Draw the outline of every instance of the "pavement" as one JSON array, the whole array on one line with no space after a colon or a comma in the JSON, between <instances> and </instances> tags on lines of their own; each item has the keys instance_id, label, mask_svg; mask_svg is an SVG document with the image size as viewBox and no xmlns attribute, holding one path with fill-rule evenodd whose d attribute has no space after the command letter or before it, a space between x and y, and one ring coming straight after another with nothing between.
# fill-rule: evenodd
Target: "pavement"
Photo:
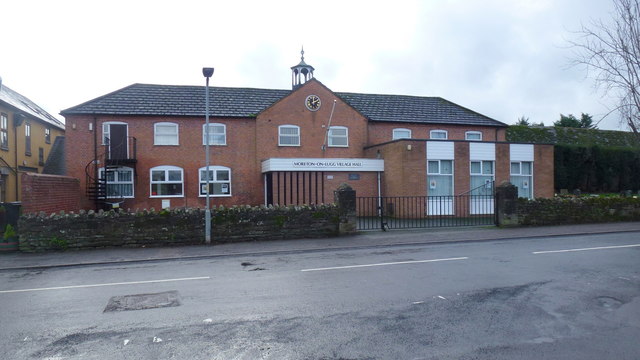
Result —
<instances>
[{"instance_id":1,"label":"pavement","mask_svg":"<svg viewBox=\"0 0 640 360\"><path fill-rule=\"evenodd\" d=\"M21 270L95 265L177 260L187 260L233 256L255 256L271 254L361 248L460 242L502 240L559 236L569 236L626 232L640 240L640 222L611 223L528 227L500 228L491 226L447 228L434 228L410 230L372 231L361 232L355 235L317 239L298 239L286 240L230 243L223 244L170 247L130 248L110 248L90 250L38 253L22 253L18 252L0 253L0 270Z\"/></svg>"}]
</instances>

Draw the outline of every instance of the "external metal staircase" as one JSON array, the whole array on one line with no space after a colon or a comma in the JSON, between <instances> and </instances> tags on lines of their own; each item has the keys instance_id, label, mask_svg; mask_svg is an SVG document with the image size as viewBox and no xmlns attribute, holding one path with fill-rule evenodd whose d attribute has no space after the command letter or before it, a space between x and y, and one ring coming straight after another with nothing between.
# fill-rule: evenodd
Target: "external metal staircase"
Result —
<instances>
[{"instance_id":1,"label":"external metal staircase","mask_svg":"<svg viewBox=\"0 0 640 360\"><path fill-rule=\"evenodd\" d=\"M136 166L137 161L136 154L136 137L127 137L122 144L111 144L103 145L103 151L86 165L85 170L85 180L86 188L85 192L87 197L94 202L96 210L103 209L111 209L115 203L122 203L124 200L123 194L114 193L113 190L109 194L109 178L113 178L113 174L122 166L127 166L133 169L134 173L134 180L136 177ZM126 146L127 152L116 152L121 155L113 155L117 153L112 150L113 148ZM101 173L100 169L104 169Z\"/></svg>"}]
</instances>

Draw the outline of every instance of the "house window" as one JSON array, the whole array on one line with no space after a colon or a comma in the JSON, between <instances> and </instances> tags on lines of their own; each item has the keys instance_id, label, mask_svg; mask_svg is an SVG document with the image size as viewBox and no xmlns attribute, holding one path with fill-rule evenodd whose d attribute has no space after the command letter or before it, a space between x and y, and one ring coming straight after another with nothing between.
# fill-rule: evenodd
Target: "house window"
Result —
<instances>
[{"instance_id":1,"label":"house window","mask_svg":"<svg viewBox=\"0 0 640 360\"><path fill-rule=\"evenodd\" d=\"M329 128L328 135L328 146L333 147L348 147L348 128L341 126L333 126Z\"/></svg>"},{"instance_id":2,"label":"house window","mask_svg":"<svg viewBox=\"0 0 640 360\"><path fill-rule=\"evenodd\" d=\"M8 118L7 114L2 113L1 115L0 113L0 148L4 150L8 150L9 149L8 140Z\"/></svg>"},{"instance_id":3,"label":"house window","mask_svg":"<svg viewBox=\"0 0 640 360\"><path fill-rule=\"evenodd\" d=\"M122 135L126 137L128 133L127 123L123 122L106 122L102 124L102 145L109 145L112 143L111 138L111 126L113 125L117 126L118 125L124 125L124 131ZM113 146L119 146L118 142L126 141L126 138L124 139L114 139ZM117 127L114 127L114 133L117 138L119 132Z\"/></svg>"},{"instance_id":4,"label":"house window","mask_svg":"<svg viewBox=\"0 0 640 360\"><path fill-rule=\"evenodd\" d=\"M51 129L49 128L45 128L45 142L46 144L50 144L51 142Z\"/></svg>"},{"instance_id":5,"label":"house window","mask_svg":"<svg viewBox=\"0 0 640 360\"><path fill-rule=\"evenodd\" d=\"M446 130L431 130L430 133L430 139L434 139L445 140L448 138L448 134Z\"/></svg>"},{"instance_id":6,"label":"house window","mask_svg":"<svg viewBox=\"0 0 640 360\"><path fill-rule=\"evenodd\" d=\"M471 195L493 195L494 166L494 161L472 161L470 166L471 184Z\"/></svg>"},{"instance_id":7,"label":"house window","mask_svg":"<svg viewBox=\"0 0 640 360\"><path fill-rule=\"evenodd\" d=\"M31 127L29 122L25 123L25 155L30 156L31 156Z\"/></svg>"},{"instance_id":8,"label":"house window","mask_svg":"<svg viewBox=\"0 0 640 360\"><path fill-rule=\"evenodd\" d=\"M453 196L453 160L428 160L427 167L428 196Z\"/></svg>"},{"instance_id":9,"label":"house window","mask_svg":"<svg viewBox=\"0 0 640 360\"><path fill-rule=\"evenodd\" d=\"M209 145L226 145L226 125L217 123L209 123ZM203 145L206 145L206 123L203 126Z\"/></svg>"},{"instance_id":10,"label":"house window","mask_svg":"<svg viewBox=\"0 0 640 360\"><path fill-rule=\"evenodd\" d=\"M518 197L532 199L532 172L533 162L522 162L511 162L510 178L510 182L517 187L518 191Z\"/></svg>"},{"instance_id":11,"label":"house window","mask_svg":"<svg viewBox=\"0 0 640 360\"><path fill-rule=\"evenodd\" d=\"M469 131L465 132L465 140L472 140L481 141L482 139L482 132L476 131Z\"/></svg>"},{"instance_id":12,"label":"house window","mask_svg":"<svg viewBox=\"0 0 640 360\"><path fill-rule=\"evenodd\" d=\"M178 145L178 124L174 123L164 122L154 123L154 145Z\"/></svg>"},{"instance_id":13,"label":"house window","mask_svg":"<svg viewBox=\"0 0 640 360\"><path fill-rule=\"evenodd\" d=\"M150 169L150 175L151 179L150 183L151 187L151 197L183 197L184 192L183 175L183 169L175 166L158 166Z\"/></svg>"},{"instance_id":14,"label":"house window","mask_svg":"<svg viewBox=\"0 0 640 360\"><path fill-rule=\"evenodd\" d=\"M231 172L230 168L221 166L209 166L209 192L210 196L220 197L231 196ZM204 167L199 169L199 196L202 197L206 196L207 190L206 167Z\"/></svg>"},{"instance_id":15,"label":"house window","mask_svg":"<svg viewBox=\"0 0 640 360\"><path fill-rule=\"evenodd\" d=\"M40 147L38 153L38 162L39 166L43 166L45 165L44 158L44 149Z\"/></svg>"},{"instance_id":16,"label":"house window","mask_svg":"<svg viewBox=\"0 0 640 360\"><path fill-rule=\"evenodd\" d=\"M282 125L278 127L279 135L279 146L300 146L300 129L298 126L290 125Z\"/></svg>"},{"instance_id":17,"label":"house window","mask_svg":"<svg viewBox=\"0 0 640 360\"><path fill-rule=\"evenodd\" d=\"M404 139L405 138L410 139L411 137L411 131L410 129L400 128L395 128L397 129L393 129L392 140L400 139Z\"/></svg>"},{"instance_id":18,"label":"house window","mask_svg":"<svg viewBox=\"0 0 640 360\"><path fill-rule=\"evenodd\" d=\"M109 169L106 173L104 168L99 168L99 178L105 180L107 184L106 193L107 198L134 198L133 173L133 169L128 167L119 167L114 169Z\"/></svg>"}]
</instances>

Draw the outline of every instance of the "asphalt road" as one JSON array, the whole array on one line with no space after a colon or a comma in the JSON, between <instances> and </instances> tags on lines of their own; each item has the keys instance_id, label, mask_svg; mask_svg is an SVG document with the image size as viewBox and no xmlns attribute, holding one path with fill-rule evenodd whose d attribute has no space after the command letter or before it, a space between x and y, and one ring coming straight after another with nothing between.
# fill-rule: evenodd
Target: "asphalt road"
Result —
<instances>
[{"instance_id":1,"label":"asphalt road","mask_svg":"<svg viewBox=\"0 0 640 360\"><path fill-rule=\"evenodd\" d=\"M615 234L369 248L193 260L0 272L0 359L459 359L639 359L640 351L640 232Z\"/></svg>"}]
</instances>

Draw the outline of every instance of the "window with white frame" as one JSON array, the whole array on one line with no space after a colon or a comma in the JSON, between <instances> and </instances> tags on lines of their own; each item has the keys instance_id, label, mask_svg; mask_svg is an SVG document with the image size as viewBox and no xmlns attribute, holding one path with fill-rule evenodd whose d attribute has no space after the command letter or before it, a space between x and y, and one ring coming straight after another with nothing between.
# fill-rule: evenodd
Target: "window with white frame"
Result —
<instances>
[{"instance_id":1,"label":"window with white frame","mask_svg":"<svg viewBox=\"0 0 640 360\"><path fill-rule=\"evenodd\" d=\"M471 161L470 166L470 177L471 195L492 195L493 191L494 171L494 161L483 160L481 161Z\"/></svg>"},{"instance_id":2,"label":"window with white frame","mask_svg":"<svg viewBox=\"0 0 640 360\"><path fill-rule=\"evenodd\" d=\"M282 125L278 127L279 137L279 146L300 146L300 127L293 125Z\"/></svg>"},{"instance_id":3,"label":"window with white frame","mask_svg":"<svg viewBox=\"0 0 640 360\"><path fill-rule=\"evenodd\" d=\"M99 169L99 177L107 182L106 194L107 198L133 198L134 196L133 169L128 167L119 167L105 171L104 167Z\"/></svg>"},{"instance_id":4,"label":"window with white frame","mask_svg":"<svg viewBox=\"0 0 640 360\"><path fill-rule=\"evenodd\" d=\"M3 150L7 150L9 149L8 138L8 118L7 114L3 113L1 114L0 115L0 146Z\"/></svg>"},{"instance_id":5,"label":"window with white frame","mask_svg":"<svg viewBox=\"0 0 640 360\"><path fill-rule=\"evenodd\" d=\"M518 197L532 199L532 172L533 162L523 161L521 162L511 162L510 169L510 181L513 185L517 187L518 191Z\"/></svg>"},{"instance_id":6,"label":"window with white frame","mask_svg":"<svg viewBox=\"0 0 640 360\"><path fill-rule=\"evenodd\" d=\"M151 197L183 197L184 193L184 181L183 183L184 173L182 168L174 166L159 166L150 169L150 182L151 192L150 190Z\"/></svg>"},{"instance_id":7,"label":"window with white frame","mask_svg":"<svg viewBox=\"0 0 640 360\"><path fill-rule=\"evenodd\" d=\"M341 126L330 126L328 133L328 146L333 147L348 147L348 128Z\"/></svg>"},{"instance_id":8,"label":"window with white frame","mask_svg":"<svg viewBox=\"0 0 640 360\"><path fill-rule=\"evenodd\" d=\"M445 130L431 130L430 133L430 139L445 140L448 138L448 132Z\"/></svg>"},{"instance_id":9,"label":"window with white frame","mask_svg":"<svg viewBox=\"0 0 640 360\"><path fill-rule=\"evenodd\" d=\"M428 196L453 196L453 160L428 160L427 167Z\"/></svg>"},{"instance_id":10,"label":"window with white frame","mask_svg":"<svg viewBox=\"0 0 640 360\"><path fill-rule=\"evenodd\" d=\"M31 126L29 122L25 122L25 155L30 156L31 156Z\"/></svg>"},{"instance_id":11,"label":"window with white frame","mask_svg":"<svg viewBox=\"0 0 640 360\"><path fill-rule=\"evenodd\" d=\"M223 166L209 166L209 196L220 197L231 196L231 169ZM207 174L206 167L199 168L199 196L202 197L206 196L207 190L207 180L206 176Z\"/></svg>"},{"instance_id":12,"label":"window with white frame","mask_svg":"<svg viewBox=\"0 0 640 360\"><path fill-rule=\"evenodd\" d=\"M472 140L481 141L482 139L482 132L478 131L469 131L465 132L465 140Z\"/></svg>"},{"instance_id":13,"label":"window with white frame","mask_svg":"<svg viewBox=\"0 0 640 360\"><path fill-rule=\"evenodd\" d=\"M102 145L108 145L110 144L111 132L111 125L127 125L127 123L123 122L113 121L111 122L104 122L102 125ZM90 126L92 126L91 123Z\"/></svg>"},{"instance_id":14,"label":"window with white frame","mask_svg":"<svg viewBox=\"0 0 640 360\"><path fill-rule=\"evenodd\" d=\"M154 145L179 145L178 130L178 124L175 123L165 122L154 123Z\"/></svg>"},{"instance_id":15,"label":"window with white frame","mask_svg":"<svg viewBox=\"0 0 640 360\"><path fill-rule=\"evenodd\" d=\"M401 139L410 139L412 135L412 133L410 129L400 128L395 128L397 129L393 129L392 138L392 140Z\"/></svg>"},{"instance_id":16,"label":"window with white frame","mask_svg":"<svg viewBox=\"0 0 640 360\"><path fill-rule=\"evenodd\" d=\"M209 145L226 145L226 125L218 123L209 123ZM203 145L206 145L206 124L204 124L202 130L203 128Z\"/></svg>"}]
</instances>

